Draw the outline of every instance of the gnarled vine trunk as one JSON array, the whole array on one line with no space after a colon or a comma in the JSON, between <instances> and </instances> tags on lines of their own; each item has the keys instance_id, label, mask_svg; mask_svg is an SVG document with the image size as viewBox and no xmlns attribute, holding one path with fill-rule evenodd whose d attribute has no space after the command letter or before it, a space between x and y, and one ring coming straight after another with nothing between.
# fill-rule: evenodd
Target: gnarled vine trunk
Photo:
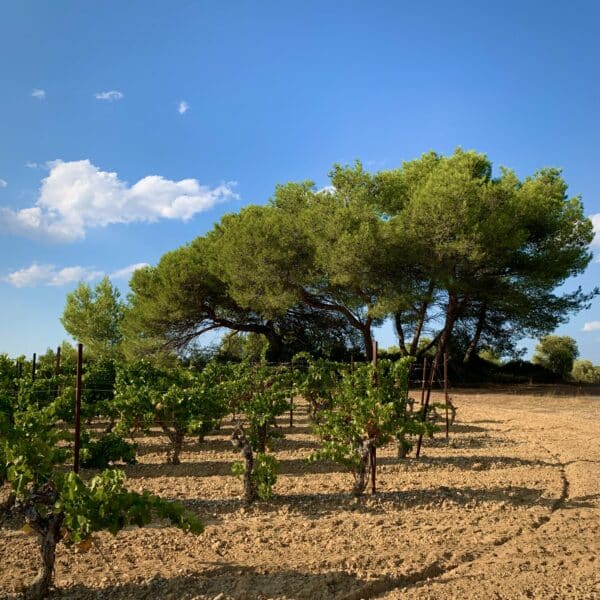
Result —
<instances>
[{"instance_id":1,"label":"gnarled vine trunk","mask_svg":"<svg viewBox=\"0 0 600 600\"><path fill-rule=\"evenodd\" d=\"M8 515L12 509L15 504L16 496L11 490L8 494L4 501L0 502L0 522L4 515ZM1 488L1 483L0 486Z\"/></svg>"},{"instance_id":2,"label":"gnarled vine trunk","mask_svg":"<svg viewBox=\"0 0 600 600\"><path fill-rule=\"evenodd\" d=\"M357 470L355 473L355 483L352 490L353 495L360 496L364 493L368 480L368 472L369 460L371 453L372 440L368 439L362 441L360 445L355 449L359 457L359 465Z\"/></svg>"},{"instance_id":3,"label":"gnarled vine trunk","mask_svg":"<svg viewBox=\"0 0 600 600\"><path fill-rule=\"evenodd\" d=\"M23 502L22 507L26 521L37 535L40 546L40 553L41 563L37 576L24 594L26 600L40 600L47 597L52 582L55 560L56 548L61 536L61 528L64 517L62 513L53 512L54 505L57 499L57 492L53 482L48 482L30 494L28 498ZM42 507L42 511L38 510Z\"/></svg>"},{"instance_id":4,"label":"gnarled vine trunk","mask_svg":"<svg viewBox=\"0 0 600 600\"><path fill-rule=\"evenodd\" d=\"M235 448L239 449L245 462L243 480L245 501L248 505L255 500L257 492L255 483L252 476L253 474L254 461L252 448L241 426L236 428L232 434L231 439L232 444Z\"/></svg>"},{"instance_id":5,"label":"gnarled vine trunk","mask_svg":"<svg viewBox=\"0 0 600 600\"><path fill-rule=\"evenodd\" d=\"M48 527L42 532L38 532L40 547L41 564L36 577L25 593L26 600L36 600L46 598L52 581L55 561L56 547L60 539L60 531L62 523L62 515L54 515L48 519Z\"/></svg>"},{"instance_id":6,"label":"gnarled vine trunk","mask_svg":"<svg viewBox=\"0 0 600 600\"><path fill-rule=\"evenodd\" d=\"M266 445L267 443L269 423L267 421L258 427L258 437L257 452L262 453L266 453Z\"/></svg>"},{"instance_id":7,"label":"gnarled vine trunk","mask_svg":"<svg viewBox=\"0 0 600 600\"><path fill-rule=\"evenodd\" d=\"M182 449L185 436L185 430L179 429L180 428L171 429L165 424L161 422L161 426L164 432L165 432L171 443L171 447L167 452L167 463L175 465L180 465L180 453Z\"/></svg>"}]
</instances>

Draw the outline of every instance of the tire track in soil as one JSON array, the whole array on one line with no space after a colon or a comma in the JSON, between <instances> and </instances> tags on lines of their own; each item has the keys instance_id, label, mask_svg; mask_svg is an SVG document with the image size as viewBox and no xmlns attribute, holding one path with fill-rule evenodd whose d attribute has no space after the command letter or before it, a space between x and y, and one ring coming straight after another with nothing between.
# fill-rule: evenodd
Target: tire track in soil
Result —
<instances>
[{"instance_id":1,"label":"tire track in soil","mask_svg":"<svg viewBox=\"0 0 600 600\"><path fill-rule=\"evenodd\" d=\"M481 550L476 552L470 551L464 553L457 560L445 562L435 561L419 571L401 577L380 579L366 584L341 597L340 600L371 600L398 589L405 589L416 588L440 578L465 565L474 563L484 558L494 551L510 542L518 539L525 534L534 532L550 522L554 513L564 507L569 497L570 484L566 474L566 465L561 461L560 456L552 452L545 446L538 443L538 447L542 449L556 462L562 484L561 494L554 501L549 510L549 514L542 516L525 529L521 527L513 536L505 536L487 545ZM514 436L521 442L530 443L530 441L519 436Z\"/></svg>"}]
</instances>

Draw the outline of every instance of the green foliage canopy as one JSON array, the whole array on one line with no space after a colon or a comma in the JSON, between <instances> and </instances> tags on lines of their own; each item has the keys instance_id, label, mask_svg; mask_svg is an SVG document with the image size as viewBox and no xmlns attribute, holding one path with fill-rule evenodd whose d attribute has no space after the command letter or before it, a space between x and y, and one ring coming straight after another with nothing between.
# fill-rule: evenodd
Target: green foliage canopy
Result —
<instances>
[{"instance_id":1,"label":"green foliage canopy","mask_svg":"<svg viewBox=\"0 0 600 600\"><path fill-rule=\"evenodd\" d=\"M120 347L122 336L120 327L123 316L124 305L120 298L120 294L117 288L112 285L108 277L104 277L93 289L87 284L82 281L74 291L68 294L65 307L61 320L66 331L76 340L86 346L86 351L95 355L115 358L120 356Z\"/></svg>"},{"instance_id":2,"label":"green foliage canopy","mask_svg":"<svg viewBox=\"0 0 600 600\"><path fill-rule=\"evenodd\" d=\"M520 180L512 170L502 168L496 176L486 155L458 149L448 157L431 152L393 169L370 174L359 164L332 167L330 187L318 191L310 181L278 186L268 205L244 207L239 213L226 215L207 235L165 255L157 266L136 271L131 282L132 293L124 324L128 353L135 354L160 347L180 349L203 333L221 328L266 337L270 360L289 359L296 351L347 348L358 340L368 359L372 351L372 328L391 315L398 332L400 354L419 356L434 349L440 358L455 334L466 363L478 348L488 346L503 355L514 353L516 341L525 336L544 336L589 303L598 290L558 294L555 290L568 278L584 271L591 258L592 223L584 215L581 199L567 196L567 187L558 169L548 167Z\"/></svg>"},{"instance_id":3,"label":"green foliage canopy","mask_svg":"<svg viewBox=\"0 0 600 600\"><path fill-rule=\"evenodd\" d=\"M575 359L579 353L576 341L571 336L563 336L549 335L542 338L536 348L533 358L533 362L542 366L548 369L563 379L566 380L573 369Z\"/></svg>"}]
</instances>

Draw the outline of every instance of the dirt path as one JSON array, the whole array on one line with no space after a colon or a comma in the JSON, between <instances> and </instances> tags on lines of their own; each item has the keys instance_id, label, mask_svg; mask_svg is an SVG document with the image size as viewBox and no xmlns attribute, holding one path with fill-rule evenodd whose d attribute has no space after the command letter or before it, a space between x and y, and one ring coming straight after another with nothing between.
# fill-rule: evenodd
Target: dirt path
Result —
<instances>
[{"instance_id":1,"label":"dirt path","mask_svg":"<svg viewBox=\"0 0 600 600\"><path fill-rule=\"evenodd\" d=\"M142 441L141 464L126 469L131 487L183 500L207 522L206 533L196 538L163 526L122 532L116 537L98 535L99 548L82 555L62 547L57 561L55 598L291 599L430 598L600 598L600 399L513 396L462 392L454 395L459 417L448 444L440 434L425 443L422 459L397 461L393 447L380 452L379 493L357 502L348 495L352 478L335 464L308 464L304 460L317 445L301 411L292 430L281 422L286 438L272 448L281 464L274 501L245 508L240 498L241 483L230 475L230 464L236 457L227 441L228 425L200 446L190 439L179 466L162 465L164 441L158 434ZM13 598L35 572L34 542L15 527L0 529L0 598Z\"/></svg>"}]
</instances>

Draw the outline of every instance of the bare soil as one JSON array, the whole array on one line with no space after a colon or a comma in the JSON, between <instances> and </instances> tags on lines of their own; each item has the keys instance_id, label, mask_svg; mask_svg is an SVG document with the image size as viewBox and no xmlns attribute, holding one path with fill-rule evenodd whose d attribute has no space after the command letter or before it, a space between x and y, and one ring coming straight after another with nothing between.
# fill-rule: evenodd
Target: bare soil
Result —
<instances>
[{"instance_id":1,"label":"bare soil","mask_svg":"<svg viewBox=\"0 0 600 600\"><path fill-rule=\"evenodd\" d=\"M600 599L600 397L591 390L544 388L457 390L451 395L459 413L448 441L442 432L425 441L421 458L397 459L394 446L379 451L378 494L355 501L349 494L353 478L338 465L304 461L317 446L302 406L291 429L283 417L280 424L285 437L272 448L281 465L273 501L244 507L240 482L230 474L230 464L238 459L229 442L231 422L201 444L189 437L179 466L164 465L166 441L158 432L140 441L140 464L126 468L129 487L181 500L206 521L206 532L199 536L186 535L165 525L96 536L97 543L86 554L60 546L57 558L53 598L92 599L304 599L308 600L377 598L462 599L499 598ZM5 523L0 532L0 598L16 598L38 569L35 540L23 533L17 523Z\"/></svg>"}]
</instances>

